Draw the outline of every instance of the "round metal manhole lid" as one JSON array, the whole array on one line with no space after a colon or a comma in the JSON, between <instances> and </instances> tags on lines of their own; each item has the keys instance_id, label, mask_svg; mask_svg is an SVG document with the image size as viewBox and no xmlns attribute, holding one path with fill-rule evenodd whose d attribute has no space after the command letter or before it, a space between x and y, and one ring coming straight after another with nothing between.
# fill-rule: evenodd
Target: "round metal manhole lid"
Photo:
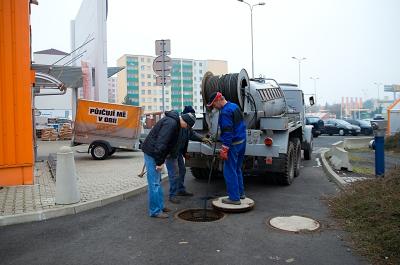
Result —
<instances>
[{"instance_id":1,"label":"round metal manhole lid","mask_svg":"<svg viewBox=\"0 0 400 265\"><path fill-rule=\"evenodd\" d=\"M210 209L187 209L177 213L176 216L179 219L192 222L211 222L216 221L222 219L225 215L224 213Z\"/></svg>"},{"instance_id":2,"label":"round metal manhole lid","mask_svg":"<svg viewBox=\"0 0 400 265\"><path fill-rule=\"evenodd\" d=\"M245 212L250 210L253 209L253 208L255 204L254 200L251 199L246 197L245 199L240 199L241 203L240 205L226 204L222 202L222 199L227 198L229 197L227 196L223 197L221 197L217 199L212 201L212 206L216 209L225 212L230 212L234 213Z\"/></svg>"},{"instance_id":3,"label":"round metal manhole lid","mask_svg":"<svg viewBox=\"0 0 400 265\"><path fill-rule=\"evenodd\" d=\"M314 231L320 228L320 224L316 220L309 218L306 217L293 215L294 216L282 217L276 217L272 218L269 220L269 224L273 227L282 230L292 232L313 231Z\"/></svg>"}]
</instances>

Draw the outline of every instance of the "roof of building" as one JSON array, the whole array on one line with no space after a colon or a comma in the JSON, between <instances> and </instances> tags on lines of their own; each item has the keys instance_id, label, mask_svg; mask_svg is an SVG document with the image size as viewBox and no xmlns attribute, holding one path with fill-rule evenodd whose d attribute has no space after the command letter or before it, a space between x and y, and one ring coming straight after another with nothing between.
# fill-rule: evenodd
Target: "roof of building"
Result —
<instances>
[{"instance_id":1,"label":"roof of building","mask_svg":"<svg viewBox=\"0 0 400 265\"><path fill-rule=\"evenodd\" d=\"M56 55L68 55L68 53L52 48L50 49L34 52L34 54L39 54Z\"/></svg>"}]
</instances>

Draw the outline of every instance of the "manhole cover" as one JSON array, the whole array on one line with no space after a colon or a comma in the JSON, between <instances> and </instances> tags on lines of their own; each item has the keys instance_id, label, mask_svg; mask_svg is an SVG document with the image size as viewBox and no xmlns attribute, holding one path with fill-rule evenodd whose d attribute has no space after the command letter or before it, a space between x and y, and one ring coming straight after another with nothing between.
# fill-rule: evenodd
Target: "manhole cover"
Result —
<instances>
[{"instance_id":1,"label":"manhole cover","mask_svg":"<svg viewBox=\"0 0 400 265\"><path fill-rule=\"evenodd\" d=\"M317 230L320 226L320 224L316 221L310 218L305 217L301 216L291 216L287 217L277 217L270 219L269 224L274 227L281 230L293 232L309 231L313 231Z\"/></svg>"},{"instance_id":2,"label":"manhole cover","mask_svg":"<svg viewBox=\"0 0 400 265\"><path fill-rule=\"evenodd\" d=\"M211 222L216 221L224 217L224 213L209 209L188 209L182 211L177 214L177 218L187 221L196 222Z\"/></svg>"},{"instance_id":3,"label":"manhole cover","mask_svg":"<svg viewBox=\"0 0 400 265\"><path fill-rule=\"evenodd\" d=\"M227 196L223 197L221 197L217 199L212 201L212 206L216 209L220 211L227 212L236 213L245 212L251 210L254 206L255 205L254 200L251 199L247 197L246 198L241 200L241 204L239 205L228 204L222 203L222 199L227 198L229 197Z\"/></svg>"}]
</instances>

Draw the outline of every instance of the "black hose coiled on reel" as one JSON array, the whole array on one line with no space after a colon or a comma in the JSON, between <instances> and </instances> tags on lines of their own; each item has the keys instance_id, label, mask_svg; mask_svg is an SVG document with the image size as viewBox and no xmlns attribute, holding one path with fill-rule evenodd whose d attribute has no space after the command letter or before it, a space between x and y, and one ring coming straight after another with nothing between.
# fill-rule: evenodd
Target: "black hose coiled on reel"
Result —
<instances>
[{"instance_id":1,"label":"black hose coiled on reel","mask_svg":"<svg viewBox=\"0 0 400 265\"><path fill-rule=\"evenodd\" d=\"M245 92L245 88L250 84L248 75L246 70L242 69L240 73L227 74L220 76L214 76L211 72L207 72L203 78L202 87L202 94L204 103L208 102L211 94L215 92L221 92L227 100L237 104L243 110L243 105Z\"/></svg>"}]
</instances>

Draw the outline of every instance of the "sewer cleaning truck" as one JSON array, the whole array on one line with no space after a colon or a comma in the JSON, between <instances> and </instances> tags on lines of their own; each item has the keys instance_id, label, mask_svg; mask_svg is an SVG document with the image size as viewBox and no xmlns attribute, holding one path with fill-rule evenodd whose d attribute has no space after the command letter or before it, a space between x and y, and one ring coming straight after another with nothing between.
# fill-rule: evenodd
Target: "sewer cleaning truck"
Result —
<instances>
[{"instance_id":1,"label":"sewer cleaning truck","mask_svg":"<svg viewBox=\"0 0 400 265\"><path fill-rule=\"evenodd\" d=\"M302 150L306 161L310 159L313 147L312 125L305 125L305 112L304 93L294 84L280 84L273 79L265 78L249 78L246 70L242 69L239 73L214 76L210 71L204 75L201 87L203 102L207 102L211 94L218 91L222 93L227 100L237 104L241 109L247 129L247 140L244 164L243 163L244 174L255 174L273 178L282 185L290 185L300 173L301 158ZM214 164L212 157L219 153L220 143L212 146L199 142L189 141L188 154L190 158L186 160L186 164L191 170L194 177L201 179L208 178L211 167L214 176L222 172L223 164L217 157ZM219 111L215 109L211 110L205 108L205 112L202 118L197 119L193 129L197 132L215 139L219 139L218 120ZM310 106L315 100L310 96Z\"/></svg>"}]
</instances>

